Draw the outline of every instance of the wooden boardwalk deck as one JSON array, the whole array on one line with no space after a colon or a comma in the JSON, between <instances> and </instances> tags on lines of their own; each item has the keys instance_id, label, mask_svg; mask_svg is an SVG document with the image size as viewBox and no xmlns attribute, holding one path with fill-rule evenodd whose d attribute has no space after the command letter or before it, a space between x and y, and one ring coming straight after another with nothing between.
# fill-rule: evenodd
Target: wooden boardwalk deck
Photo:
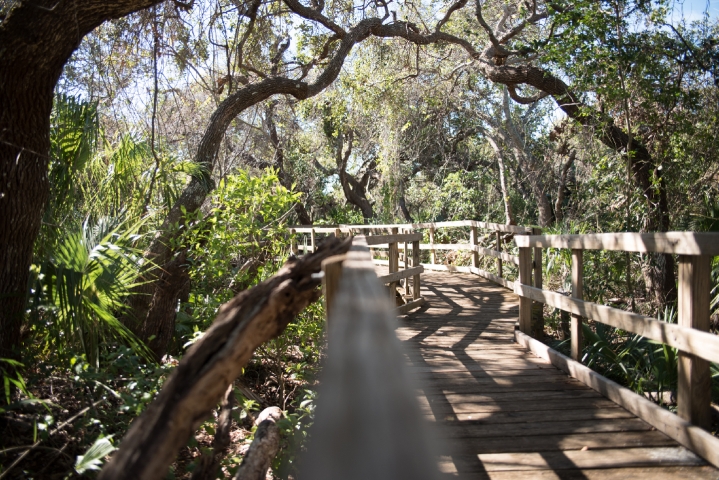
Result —
<instances>
[{"instance_id":1,"label":"wooden boardwalk deck","mask_svg":"<svg viewBox=\"0 0 719 480\"><path fill-rule=\"evenodd\" d=\"M447 439L447 451L440 461L443 472L463 478L534 479L574 478L578 479L671 478L719 478L719 471L640 419L516 344L513 333L518 314L517 296L505 289L474 275L427 272L422 276L422 293L429 303L401 320L397 334L406 346L409 364L424 386L419 396L424 413L437 425L439 435Z\"/></svg>"}]
</instances>

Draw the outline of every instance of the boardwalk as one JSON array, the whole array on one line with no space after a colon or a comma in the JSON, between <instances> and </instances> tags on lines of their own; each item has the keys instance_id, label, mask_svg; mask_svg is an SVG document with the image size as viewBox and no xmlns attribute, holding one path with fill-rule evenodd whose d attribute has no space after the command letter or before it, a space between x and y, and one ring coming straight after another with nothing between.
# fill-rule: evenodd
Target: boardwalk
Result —
<instances>
[{"instance_id":1,"label":"boardwalk","mask_svg":"<svg viewBox=\"0 0 719 480\"><path fill-rule=\"evenodd\" d=\"M426 272L422 278L422 291L429 305L401 320L397 335L405 344L411 369L425 386L418 399L428 419L439 423L439 435L446 437L451 450L440 461L443 471L463 478L532 479L575 478L579 479L670 478L719 478L719 472L695 455L633 415L514 343L513 329L518 317L517 297L507 290L474 275Z\"/></svg>"}]
</instances>

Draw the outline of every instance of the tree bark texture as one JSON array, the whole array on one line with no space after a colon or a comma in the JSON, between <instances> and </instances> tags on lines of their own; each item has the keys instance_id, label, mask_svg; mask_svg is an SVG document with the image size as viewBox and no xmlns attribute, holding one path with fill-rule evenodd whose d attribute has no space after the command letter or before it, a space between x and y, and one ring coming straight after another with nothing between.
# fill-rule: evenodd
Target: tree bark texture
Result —
<instances>
[{"instance_id":1,"label":"tree bark texture","mask_svg":"<svg viewBox=\"0 0 719 480\"><path fill-rule=\"evenodd\" d=\"M255 349L263 343L278 336L300 311L320 297L318 273L323 259L345 253L349 248L352 239L340 240L334 237L327 237L315 253L289 260L275 276L240 294L222 306L215 320L203 337L190 348L165 383L160 393L143 414L134 421L116 453L105 466L99 476L100 480L151 480L163 478L179 450L226 393L228 387L240 374Z\"/></svg>"},{"instance_id":2,"label":"tree bark texture","mask_svg":"<svg viewBox=\"0 0 719 480\"><path fill-rule=\"evenodd\" d=\"M67 2L52 0L15 1L0 22L0 359L16 355L24 314L30 265L32 260L33 244L39 232L42 217L49 195L48 171L50 147L50 119L54 89L66 62L79 45L84 36L108 19L118 18L159 3L159 0L86 0L79 2Z\"/></svg>"}]
</instances>

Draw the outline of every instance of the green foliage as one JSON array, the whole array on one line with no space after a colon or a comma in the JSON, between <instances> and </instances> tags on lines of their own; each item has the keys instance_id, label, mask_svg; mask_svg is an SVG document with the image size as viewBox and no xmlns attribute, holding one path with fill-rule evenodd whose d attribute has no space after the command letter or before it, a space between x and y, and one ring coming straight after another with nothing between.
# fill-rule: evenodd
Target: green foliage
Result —
<instances>
[{"instance_id":1,"label":"green foliage","mask_svg":"<svg viewBox=\"0 0 719 480\"><path fill-rule=\"evenodd\" d=\"M36 287L34 291L35 308L42 309L43 313L34 326L48 346L56 347L57 353L72 352L77 346L95 367L99 366L101 342L113 337L131 346L138 354L149 355L145 346L117 319L117 315L124 307L124 300L130 295L139 271L139 260L141 252L134 246L137 240L137 230L141 227L142 221L130 226L122 224L114 225L110 219L102 219L98 224L92 225L85 221L80 231L70 232L59 242L51 258L43 264L33 267L37 274Z\"/></svg>"},{"instance_id":2,"label":"green foliage","mask_svg":"<svg viewBox=\"0 0 719 480\"><path fill-rule=\"evenodd\" d=\"M116 450L111 441L112 436L107 437L101 436L97 438L97 439L83 455L77 457L75 465L75 470L78 474L82 474L88 471L95 470L99 470L105 457Z\"/></svg>"},{"instance_id":3,"label":"green foliage","mask_svg":"<svg viewBox=\"0 0 719 480\"><path fill-rule=\"evenodd\" d=\"M188 303L183 308L183 314L178 325L187 341L190 335L189 326L193 324L192 333L204 330L214 318L218 308L238 292L271 275L280 266L274 259L286 257L290 245L286 240L286 217L301 195L282 187L274 170L269 170L261 176L250 176L246 171L240 171L222 180L213 194L210 211L206 214L199 211L189 218L189 228L175 240L178 246L188 246L189 272L192 282L192 289Z\"/></svg>"}]
</instances>

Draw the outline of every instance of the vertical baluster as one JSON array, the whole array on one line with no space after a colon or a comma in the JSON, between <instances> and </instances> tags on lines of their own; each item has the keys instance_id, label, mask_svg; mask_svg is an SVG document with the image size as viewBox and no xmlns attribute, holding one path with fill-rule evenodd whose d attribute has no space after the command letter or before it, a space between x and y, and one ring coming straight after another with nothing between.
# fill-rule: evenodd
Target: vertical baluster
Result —
<instances>
[{"instance_id":1,"label":"vertical baluster","mask_svg":"<svg viewBox=\"0 0 719 480\"><path fill-rule=\"evenodd\" d=\"M429 239L431 247L432 247L434 246L435 233L435 229L434 227L430 227L429 232ZM436 251L432 248L431 248L430 253L430 262L431 264L435 264L436 256L435 258Z\"/></svg>"},{"instance_id":2,"label":"vertical baluster","mask_svg":"<svg viewBox=\"0 0 719 480\"><path fill-rule=\"evenodd\" d=\"M316 239L315 230L313 227L311 230L311 251L313 254L316 250Z\"/></svg>"},{"instance_id":3,"label":"vertical baluster","mask_svg":"<svg viewBox=\"0 0 719 480\"><path fill-rule=\"evenodd\" d=\"M532 328L535 338L542 338L544 330L543 304L540 302L533 302L533 315ZM534 274L534 287L541 289L543 288L543 272L542 247L534 247L533 251L534 253L533 268ZM534 228L532 232L533 235L540 235L542 231L538 228Z\"/></svg>"},{"instance_id":4,"label":"vertical baluster","mask_svg":"<svg viewBox=\"0 0 719 480\"><path fill-rule=\"evenodd\" d=\"M408 251L408 242L405 240L404 245L403 255L404 267L405 270L409 268ZM407 276L404 280L404 285L405 287L404 292L407 297L410 294L409 279ZM410 229L405 229L404 233L406 234L410 233Z\"/></svg>"},{"instance_id":5,"label":"vertical baluster","mask_svg":"<svg viewBox=\"0 0 719 480\"><path fill-rule=\"evenodd\" d=\"M572 298L583 299L583 250L573 249L572 254L571 278L572 294ZM582 317L578 315L572 314L571 323L571 357L577 361L581 361L581 358L583 346Z\"/></svg>"},{"instance_id":6,"label":"vertical baluster","mask_svg":"<svg viewBox=\"0 0 719 480\"><path fill-rule=\"evenodd\" d=\"M525 248L519 248L519 277L518 282L525 285L531 286L531 272L532 268L531 249L527 247ZM527 335L531 335L531 317L532 301L520 295L519 300L519 318L520 330Z\"/></svg>"},{"instance_id":7,"label":"vertical baluster","mask_svg":"<svg viewBox=\"0 0 719 480\"><path fill-rule=\"evenodd\" d=\"M420 241L414 241L412 244L412 266L414 267L420 265ZM420 274L413 275L413 299L415 300L420 298Z\"/></svg>"},{"instance_id":8,"label":"vertical baluster","mask_svg":"<svg viewBox=\"0 0 719 480\"><path fill-rule=\"evenodd\" d=\"M472 267L477 268L479 267L479 256L478 252L476 248L478 244L478 230L476 226L472 226L470 232L470 243L473 247L472 260Z\"/></svg>"},{"instance_id":9,"label":"vertical baluster","mask_svg":"<svg viewBox=\"0 0 719 480\"><path fill-rule=\"evenodd\" d=\"M291 253L294 255L298 255L298 251L299 249L296 240L296 236L295 238L296 230L291 228L290 233L290 243Z\"/></svg>"},{"instance_id":10,"label":"vertical baluster","mask_svg":"<svg viewBox=\"0 0 719 480\"><path fill-rule=\"evenodd\" d=\"M703 331L708 331L710 323L709 313L710 299L710 274L711 256L690 256L680 255L679 260L678 278L679 282L678 325ZM705 429L711 428L711 412L710 408L711 394L711 382L709 362L691 354L680 351L678 361L678 406L677 413L686 420Z\"/></svg>"},{"instance_id":11,"label":"vertical baluster","mask_svg":"<svg viewBox=\"0 0 719 480\"><path fill-rule=\"evenodd\" d=\"M502 235L500 231L496 231L496 249L499 253L502 251ZM496 262L497 262L498 277L503 277L503 262L501 258L497 258ZM529 278L526 279L526 284L530 284ZM531 269L530 274L531 276Z\"/></svg>"}]
</instances>

